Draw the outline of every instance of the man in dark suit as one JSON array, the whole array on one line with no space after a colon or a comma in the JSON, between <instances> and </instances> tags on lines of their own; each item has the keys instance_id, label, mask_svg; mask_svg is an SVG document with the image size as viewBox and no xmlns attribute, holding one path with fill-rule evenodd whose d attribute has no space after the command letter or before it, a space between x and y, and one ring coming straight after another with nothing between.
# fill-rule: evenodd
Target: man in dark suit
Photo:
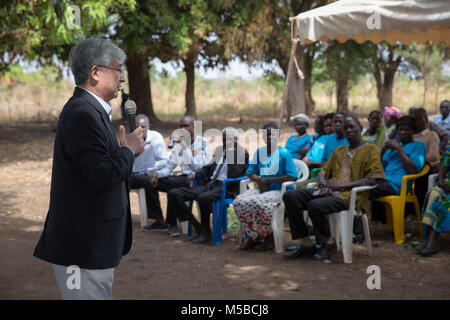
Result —
<instances>
[{"instance_id":1,"label":"man in dark suit","mask_svg":"<svg viewBox=\"0 0 450 320\"><path fill-rule=\"evenodd\" d=\"M233 128L225 128L222 133L223 141L223 145L216 148L214 159L211 163L201 168L195 175L189 176L189 179L196 179L200 180L200 185L191 187L182 187L171 189L168 193L168 202L166 223L171 226L176 225L178 218L180 221L189 220L196 231L187 239L195 243L204 243L211 240L210 217L213 202L219 200L222 192L222 183L225 178L237 178L246 175L249 157L247 151L237 143L237 130ZM192 214L190 209L185 203L186 201L197 199L199 205L201 217L201 223L198 222ZM227 184L227 197L235 197L239 192L239 182Z\"/></svg>"},{"instance_id":2,"label":"man in dark suit","mask_svg":"<svg viewBox=\"0 0 450 320\"><path fill-rule=\"evenodd\" d=\"M69 61L77 85L73 95L65 105L60 115L55 139L49 209L42 234L33 255L52 264L63 299L107 299L111 296L114 270L123 255L129 252L132 238L131 229L131 218L127 180L131 174L135 156L144 150L142 127L138 127L133 133L127 135L123 126L119 128L119 146L111 121L111 107L108 102L117 96L121 83L125 81L123 74L123 64L127 56L122 50L109 41L96 38L90 38L83 41L71 50Z\"/></svg>"}]
</instances>

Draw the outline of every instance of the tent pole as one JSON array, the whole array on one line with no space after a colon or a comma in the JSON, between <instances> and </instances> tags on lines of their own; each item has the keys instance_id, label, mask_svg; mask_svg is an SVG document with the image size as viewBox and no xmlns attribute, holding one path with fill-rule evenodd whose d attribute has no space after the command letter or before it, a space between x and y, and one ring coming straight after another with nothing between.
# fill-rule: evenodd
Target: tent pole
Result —
<instances>
[{"instance_id":1,"label":"tent pole","mask_svg":"<svg viewBox=\"0 0 450 320\"><path fill-rule=\"evenodd\" d=\"M287 73L285 86L282 101L281 108L278 125L281 130L282 122L283 124L284 110L287 103L288 93L288 92L290 84L294 62L294 58L297 46L297 40L292 40L292 44L291 49L290 58L288 66L288 71Z\"/></svg>"}]
</instances>

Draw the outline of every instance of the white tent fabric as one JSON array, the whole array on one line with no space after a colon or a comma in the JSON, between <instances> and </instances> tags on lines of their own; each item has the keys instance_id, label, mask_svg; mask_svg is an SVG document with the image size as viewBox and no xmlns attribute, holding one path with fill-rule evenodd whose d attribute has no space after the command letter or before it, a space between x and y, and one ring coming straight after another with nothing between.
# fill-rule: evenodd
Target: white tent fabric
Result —
<instances>
[{"instance_id":1,"label":"white tent fabric","mask_svg":"<svg viewBox=\"0 0 450 320\"><path fill-rule=\"evenodd\" d=\"M378 43L384 40L391 44L400 41L405 44L415 41L422 43L430 42L450 44L450 0L406 0L402 1L396 0L342 0L300 14L291 18L291 23L295 23L294 29L295 35L294 39L299 40L301 44L306 44L321 40L325 41L335 39L342 43L350 39L354 40L360 43L367 41Z\"/></svg>"}]
</instances>

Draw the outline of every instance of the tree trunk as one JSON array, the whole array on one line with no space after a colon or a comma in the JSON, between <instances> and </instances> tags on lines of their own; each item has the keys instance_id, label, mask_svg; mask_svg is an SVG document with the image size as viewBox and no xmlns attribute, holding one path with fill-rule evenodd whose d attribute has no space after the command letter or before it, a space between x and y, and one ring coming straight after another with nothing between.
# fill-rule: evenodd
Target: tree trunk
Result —
<instances>
[{"instance_id":1,"label":"tree trunk","mask_svg":"<svg viewBox=\"0 0 450 320\"><path fill-rule=\"evenodd\" d=\"M148 58L146 55L138 53L129 53L127 56L127 65L129 85L129 98L135 102L137 107L136 114L144 114L149 117L151 122L158 122L160 121L156 116L154 112L152 103L149 71Z\"/></svg>"},{"instance_id":2,"label":"tree trunk","mask_svg":"<svg viewBox=\"0 0 450 320\"><path fill-rule=\"evenodd\" d=\"M344 76L339 78L336 80L337 106L337 111L341 111L347 113L349 112L348 105L348 76Z\"/></svg>"},{"instance_id":3,"label":"tree trunk","mask_svg":"<svg viewBox=\"0 0 450 320\"><path fill-rule=\"evenodd\" d=\"M379 96L379 109L383 111L385 106L392 106L393 92L394 79L396 70L392 70L388 69L390 70L385 70L384 78L384 82L382 85L382 91Z\"/></svg>"},{"instance_id":4,"label":"tree trunk","mask_svg":"<svg viewBox=\"0 0 450 320\"><path fill-rule=\"evenodd\" d=\"M186 87L185 98L186 110L185 114L187 115L196 116L195 92L195 62L188 59L182 61L185 65L184 70L186 74Z\"/></svg>"},{"instance_id":5,"label":"tree trunk","mask_svg":"<svg viewBox=\"0 0 450 320\"><path fill-rule=\"evenodd\" d=\"M376 81L377 93L380 111L383 111L385 106L392 106L393 94L393 89L395 74L401 62L401 57L397 57L394 61L394 48L391 46L389 46L389 52L388 63L383 66L382 65L383 77L377 60L374 61L375 67L373 74Z\"/></svg>"}]
</instances>

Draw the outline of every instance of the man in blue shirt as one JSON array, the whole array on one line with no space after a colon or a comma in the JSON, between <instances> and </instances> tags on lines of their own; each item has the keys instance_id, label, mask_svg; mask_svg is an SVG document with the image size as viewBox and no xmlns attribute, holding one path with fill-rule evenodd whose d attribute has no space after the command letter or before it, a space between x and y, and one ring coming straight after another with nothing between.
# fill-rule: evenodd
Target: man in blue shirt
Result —
<instances>
[{"instance_id":1,"label":"man in blue shirt","mask_svg":"<svg viewBox=\"0 0 450 320\"><path fill-rule=\"evenodd\" d=\"M426 150L424 143L420 141L413 141L413 135L416 130L416 119L411 116L402 116L397 123L397 136L399 140L391 139L387 141L381 152L381 157L384 170L385 170L386 182L379 184L376 188L371 191L369 199L372 200L389 195L399 195L403 175L416 174L420 172L425 164ZM372 219L386 223L386 218L383 206L379 206L378 202L373 202Z\"/></svg>"}]
</instances>

